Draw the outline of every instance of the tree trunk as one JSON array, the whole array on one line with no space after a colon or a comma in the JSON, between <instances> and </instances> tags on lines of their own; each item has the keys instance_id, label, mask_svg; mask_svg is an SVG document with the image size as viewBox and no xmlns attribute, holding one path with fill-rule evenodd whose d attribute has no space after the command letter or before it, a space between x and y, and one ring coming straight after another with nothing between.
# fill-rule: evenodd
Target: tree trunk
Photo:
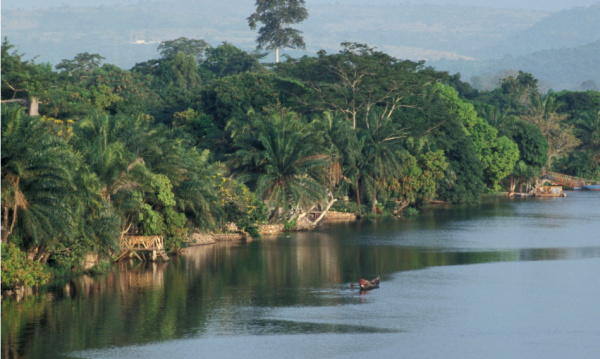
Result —
<instances>
[{"instance_id":1,"label":"tree trunk","mask_svg":"<svg viewBox=\"0 0 600 359\"><path fill-rule=\"evenodd\" d=\"M360 195L359 188L359 182L357 178L356 189L356 199L358 210L358 216L360 217L362 216L361 209Z\"/></svg>"},{"instance_id":2,"label":"tree trunk","mask_svg":"<svg viewBox=\"0 0 600 359\"><path fill-rule=\"evenodd\" d=\"M6 226L8 222L8 210L9 210L8 206L4 206L2 207L4 212L3 216L2 237L1 235L2 239L1 238L2 243L7 243L7 239L9 234L8 232L8 228L6 228Z\"/></svg>"},{"instance_id":3,"label":"tree trunk","mask_svg":"<svg viewBox=\"0 0 600 359\"><path fill-rule=\"evenodd\" d=\"M514 193L516 186L516 179L515 177L511 177L509 181L509 191L510 193Z\"/></svg>"},{"instance_id":4,"label":"tree trunk","mask_svg":"<svg viewBox=\"0 0 600 359\"><path fill-rule=\"evenodd\" d=\"M17 213L19 199L18 201L20 177L17 177L16 183L13 183L14 189L14 202L13 215L12 222L10 228L9 233L12 233L14 229L15 223L16 225Z\"/></svg>"},{"instance_id":5,"label":"tree trunk","mask_svg":"<svg viewBox=\"0 0 600 359\"><path fill-rule=\"evenodd\" d=\"M275 50L276 58L276 63L279 63L279 47L276 47L276 52Z\"/></svg>"},{"instance_id":6,"label":"tree trunk","mask_svg":"<svg viewBox=\"0 0 600 359\"><path fill-rule=\"evenodd\" d=\"M333 204L338 200L334 198L332 193L330 191L328 195L332 198L331 199L330 203L328 200L325 210L322 211L321 215L312 222L315 225L317 225L323 218L329 210Z\"/></svg>"},{"instance_id":7,"label":"tree trunk","mask_svg":"<svg viewBox=\"0 0 600 359\"><path fill-rule=\"evenodd\" d=\"M373 189L372 204L372 214L376 214L377 212L376 208L377 198L376 194L377 190L375 185Z\"/></svg>"},{"instance_id":8,"label":"tree trunk","mask_svg":"<svg viewBox=\"0 0 600 359\"><path fill-rule=\"evenodd\" d=\"M39 101L37 97L30 97L28 100L28 115L33 117L34 116L39 116Z\"/></svg>"}]
</instances>

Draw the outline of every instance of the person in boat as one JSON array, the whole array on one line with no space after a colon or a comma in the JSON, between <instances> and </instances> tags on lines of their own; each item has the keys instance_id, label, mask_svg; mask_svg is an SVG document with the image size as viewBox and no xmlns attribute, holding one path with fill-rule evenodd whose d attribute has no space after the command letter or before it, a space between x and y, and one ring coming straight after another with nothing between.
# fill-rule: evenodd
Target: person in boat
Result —
<instances>
[{"instance_id":1,"label":"person in boat","mask_svg":"<svg viewBox=\"0 0 600 359\"><path fill-rule=\"evenodd\" d=\"M366 280L363 278L361 278L359 282L361 288L363 289L367 289L373 287L373 285L370 281Z\"/></svg>"},{"instance_id":2,"label":"person in boat","mask_svg":"<svg viewBox=\"0 0 600 359\"><path fill-rule=\"evenodd\" d=\"M367 290L380 287L379 286L380 281L380 277L377 277L370 281L366 280L363 278L359 281L359 285L362 290Z\"/></svg>"}]
</instances>

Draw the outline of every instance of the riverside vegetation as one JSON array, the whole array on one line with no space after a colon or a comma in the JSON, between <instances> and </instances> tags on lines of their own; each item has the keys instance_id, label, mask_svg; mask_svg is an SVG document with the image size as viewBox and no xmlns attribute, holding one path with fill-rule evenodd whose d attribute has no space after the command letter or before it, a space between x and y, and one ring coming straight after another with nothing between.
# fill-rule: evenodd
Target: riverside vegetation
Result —
<instances>
[{"instance_id":1,"label":"riverside vegetation","mask_svg":"<svg viewBox=\"0 0 600 359\"><path fill-rule=\"evenodd\" d=\"M61 62L53 69L50 64L27 61L7 39L2 42L2 288L39 285L56 275L81 271L85 255L97 254L107 262L117 254L120 235L133 232L142 235L163 235L168 249L182 248L193 231L219 231L231 222L256 237L258 223L284 223L288 228L312 211L334 208L364 215L400 213L407 209L412 216L420 206L434 199L455 203L476 203L485 192L523 189L546 168L600 182L600 91L539 93L536 78L525 72L504 79L493 91L476 91L457 74L453 75L430 68L425 63L397 59L365 44L343 43L338 53L319 52L316 57L288 58L276 64L262 63L262 53L247 53L226 42L213 46L199 39L178 38L158 45L159 56L126 70L104 62L102 55L83 53ZM26 113L24 107L13 100L39 99L39 115Z\"/></svg>"}]
</instances>

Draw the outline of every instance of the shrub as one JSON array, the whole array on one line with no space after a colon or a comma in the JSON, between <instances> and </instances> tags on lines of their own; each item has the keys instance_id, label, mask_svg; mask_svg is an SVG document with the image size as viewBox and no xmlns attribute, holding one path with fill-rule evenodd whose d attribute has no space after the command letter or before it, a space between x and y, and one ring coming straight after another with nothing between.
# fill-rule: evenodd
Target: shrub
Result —
<instances>
[{"instance_id":1,"label":"shrub","mask_svg":"<svg viewBox=\"0 0 600 359\"><path fill-rule=\"evenodd\" d=\"M24 286L28 287L45 283L50 279L50 275L46 269L38 262L27 258L26 254L13 244L8 244L2 243L1 250L1 264L2 288L7 289L12 289Z\"/></svg>"},{"instance_id":2,"label":"shrub","mask_svg":"<svg viewBox=\"0 0 600 359\"><path fill-rule=\"evenodd\" d=\"M408 207L403 213L404 216L409 217L416 216L419 214L419 210L413 207Z\"/></svg>"}]
</instances>

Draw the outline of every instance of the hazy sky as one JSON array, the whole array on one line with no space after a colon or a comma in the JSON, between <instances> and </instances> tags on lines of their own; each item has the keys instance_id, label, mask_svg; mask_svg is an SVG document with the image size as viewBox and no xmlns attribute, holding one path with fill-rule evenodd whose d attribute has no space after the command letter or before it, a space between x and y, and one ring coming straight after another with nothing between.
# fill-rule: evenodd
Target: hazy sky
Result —
<instances>
[{"instance_id":1,"label":"hazy sky","mask_svg":"<svg viewBox=\"0 0 600 359\"><path fill-rule=\"evenodd\" d=\"M305 0L309 8L311 3L359 3L382 4L394 4L403 3L420 4L424 3L439 4L456 4L489 7L503 8L530 9L553 12L578 6L586 6L600 2L600 0L423 0L425 1L417 0ZM58 7L66 5L71 6L110 6L120 4L128 4L140 2L139 0L2 0L2 8ZM222 1L254 3L254 0L213 0L214 5Z\"/></svg>"}]
</instances>

